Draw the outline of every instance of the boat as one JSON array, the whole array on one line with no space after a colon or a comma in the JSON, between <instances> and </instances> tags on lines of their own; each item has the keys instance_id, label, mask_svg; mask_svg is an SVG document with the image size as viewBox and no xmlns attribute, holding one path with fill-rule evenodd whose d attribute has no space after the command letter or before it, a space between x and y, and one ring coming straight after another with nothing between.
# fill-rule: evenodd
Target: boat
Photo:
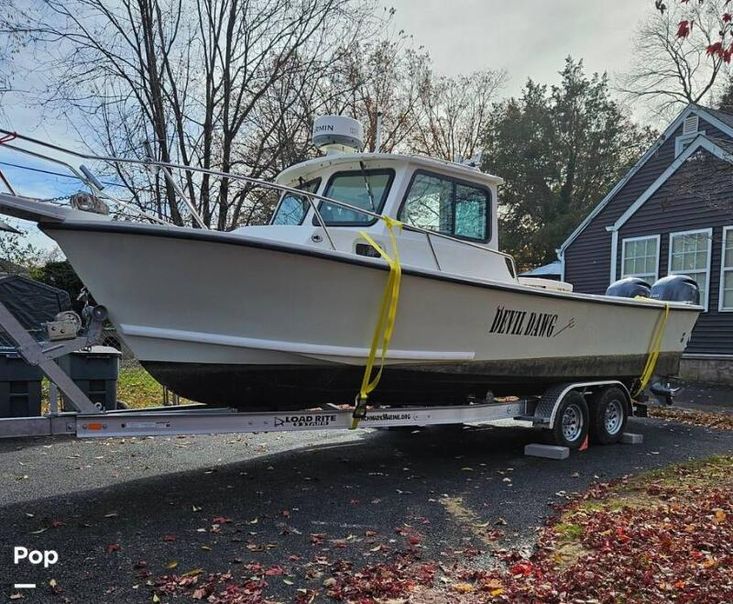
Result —
<instances>
[{"instance_id":1,"label":"boat","mask_svg":"<svg viewBox=\"0 0 733 604\"><path fill-rule=\"evenodd\" d=\"M460 405L504 395L540 394L554 384L613 378L632 388L653 356L656 375L674 375L701 308L694 295L680 300L667 283L656 296L632 297L576 293L568 283L518 276L512 257L498 249L498 177L481 171L470 161L447 161L413 155L361 151L361 125L350 118L330 116L315 122L314 141L326 154L286 168L273 182L178 165L147 162L171 176L175 170L207 172L277 190L280 198L269 224L239 227L229 232L159 223L159 217L143 220L118 219L106 212L103 188L85 167L73 170L91 189L69 206L59 206L13 193L0 193L0 212L33 221L58 244L97 302L107 307L111 323L138 360L159 382L186 399L251 411L298 410L320 405L353 403L382 365L381 379L369 395L370 403L388 405ZM22 152L43 141L22 137L6 147ZM145 162L76 154L84 158L140 164Z\"/></svg>"}]
</instances>

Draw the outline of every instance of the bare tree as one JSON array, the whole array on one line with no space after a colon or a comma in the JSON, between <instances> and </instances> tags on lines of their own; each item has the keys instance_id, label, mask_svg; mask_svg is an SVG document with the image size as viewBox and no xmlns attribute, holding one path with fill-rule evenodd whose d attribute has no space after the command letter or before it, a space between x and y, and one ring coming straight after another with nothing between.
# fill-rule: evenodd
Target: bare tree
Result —
<instances>
[{"instance_id":1,"label":"bare tree","mask_svg":"<svg viewBox=\"0 0 733 604\"><path fill-rule=\"evenodd\" d=\"M639 100L656 109L663 117L667 117L682 104L709 102L722 83L720 76L727 73L724 57L708 50L720 39L720 32L725 26L723 19L723 0L709 0L704 3L695 2L684 5L674 1L663 11L656 11L637 30L633 65L631 70L621 78L619 88L633 100Z\"/></svg>"},{"instance_id":2,"label":"bare tree","mask_svg":"<svg viewBox=\"0 0 733 604\"><path fill-rule=\"evenodd\" d=\"M130 0L43 0L28 23L16 23L14 31L25 35L52 58L43 66L54 82L46 98L75 122L87 141L113 155L151 156L161 162L176 162L225 172L242 171L256 177L271 171L279 154L269 146L282 120L263 120L275 89L297 84L300 88L288 92L294 98L319 77L317 67L336 59L357 35L371 36L370 10L359 0ZM214 179L187 174L179 184L198 208L206 224L221 229L233 228L246 217L250 189L228 178ZM173 182L159 171L141 175L117 167L121 179L133 190L135 203L183 225L187 218Z\"/></svg>"},{"instance_id":3,"label":"bare tree","mask_svg":"<svg viewBox=\"0 0 733 604\"><path fill-rule=\"evenodd\" d=\"M453 78L443 77L428 81L421 91L420 98L420 109L421 115L411 148L416 152L452 161L458 157L469 158L481 150L485 132L491 118L491 111L500 90L506 82L507 74L503 71L487 70Z\"/></svg>"}]
</instances>

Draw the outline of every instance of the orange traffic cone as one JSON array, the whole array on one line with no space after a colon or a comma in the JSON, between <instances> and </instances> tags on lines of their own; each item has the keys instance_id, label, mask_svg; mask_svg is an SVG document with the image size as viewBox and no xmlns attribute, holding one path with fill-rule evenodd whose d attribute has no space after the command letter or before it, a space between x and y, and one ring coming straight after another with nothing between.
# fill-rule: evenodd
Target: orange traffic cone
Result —
<instances>
[{"instance_id":1,"label":"orange traffic cone","mask_svg":"<svg viewBox=\"0 0 733 604\"><path fill-rule=\"evenodd\" d=\"M579 448L578 450L580 451L584 451L588 449L589 447L589 439L588 435L586 435L583 442Z\"/></svg>"}]
</instances>

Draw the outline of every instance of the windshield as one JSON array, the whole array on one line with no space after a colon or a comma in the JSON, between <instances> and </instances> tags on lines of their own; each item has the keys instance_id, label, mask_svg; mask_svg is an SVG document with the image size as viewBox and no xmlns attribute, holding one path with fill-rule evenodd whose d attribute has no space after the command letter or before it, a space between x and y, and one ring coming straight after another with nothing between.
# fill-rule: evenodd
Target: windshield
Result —
<instances>
[{"instance_id":1,"label":"windshield","mask_svg":"<svg viewBox=\"0 0 733 604\"><path fill-rule=\"evenodd\" d=\"M394 175L394 170L360 170L336 173L330 179L323 195L372 212L380 213L387 198ZM323 201L319 205L319 211L326 225L369 225L376 219L368 215ZM317 217L313 217L313 224L318 225Z\"/></svg>"},{"instance_id":2,"label":"windshield","mask_svg":"<svg viewBox=\"0 0 733 604\"><path fill-rule=\"evenodd\" d=\"M308 210L309 203L305 197L286 192L283 195L274 214L271 224L276 225L301 225ZM317 178L300 184L297 188L310 193L315 193L320 185L321 179Z\"/></svg>"}]
</instances>

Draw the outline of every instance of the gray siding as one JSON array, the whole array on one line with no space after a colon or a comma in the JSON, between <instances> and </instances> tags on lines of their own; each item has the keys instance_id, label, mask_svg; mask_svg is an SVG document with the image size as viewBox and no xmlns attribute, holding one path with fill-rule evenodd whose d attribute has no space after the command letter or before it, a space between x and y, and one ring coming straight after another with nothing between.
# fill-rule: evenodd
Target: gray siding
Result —
<instances>
[{"instance_id":1,"label":"gray siding","mask_svg":"<svg viewBox=\"0 0 733 604\"><path fill-rule=\"evenodd\" d=\"M688 185L681 188L679 183L690 183L694 173L687 166L683 167L644 204L619 231L619 245L617 263L617 274L621 276L622 239L650 235L660 235L660 248L659 277L667 276L668 268L670 233L700 229L712 228L711 265L709 279L708 311L700 315L687 348L688 353L721 354L733 354L733 312L719 312L720 279L723 227L733 225L733 165L715 159L706 183L700 187L703 193L695 195Z\"/></svg>"}]
</instances>

